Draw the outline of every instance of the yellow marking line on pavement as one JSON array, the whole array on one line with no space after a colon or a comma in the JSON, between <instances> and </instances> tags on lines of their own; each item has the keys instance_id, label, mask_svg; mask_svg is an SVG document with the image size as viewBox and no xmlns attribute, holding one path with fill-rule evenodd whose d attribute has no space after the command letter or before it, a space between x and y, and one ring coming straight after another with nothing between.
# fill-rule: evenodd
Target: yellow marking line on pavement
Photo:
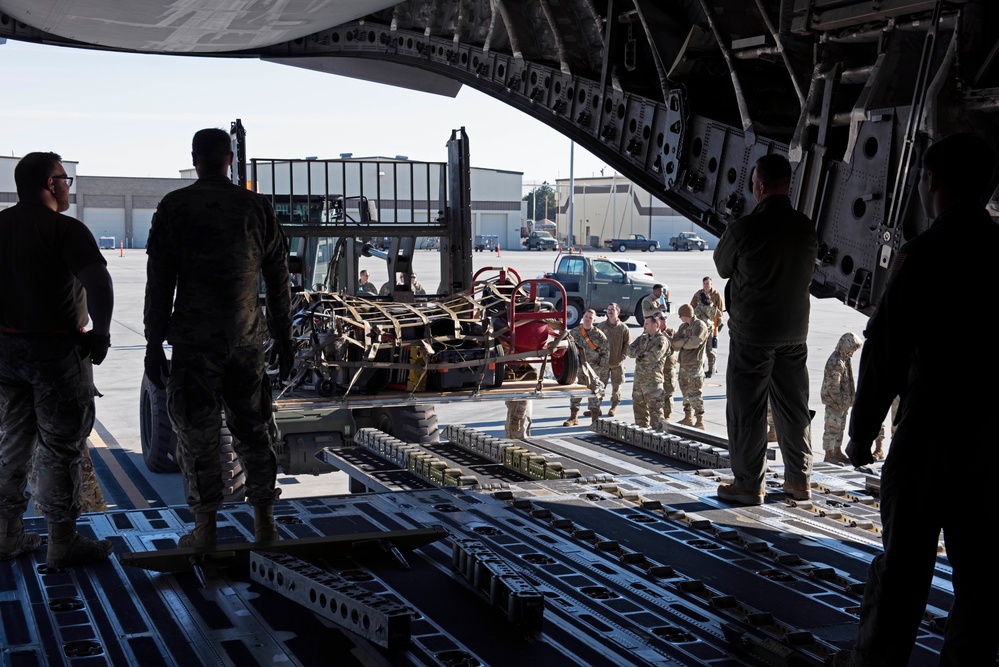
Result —
<instances>
[{"instance_id":1,"label":"yellow marking line on pavement","mask_svg":"<svg viewBox=\"0 0 999 667\"><path fill-rule=\"evenodd\" d=\"M137 509L145 509L150 507L149 503L135 485L115 458L107 445L100 436L95 428L88 437L98 455L107 466L133 505Z\"/></svg>"}]
</instances>

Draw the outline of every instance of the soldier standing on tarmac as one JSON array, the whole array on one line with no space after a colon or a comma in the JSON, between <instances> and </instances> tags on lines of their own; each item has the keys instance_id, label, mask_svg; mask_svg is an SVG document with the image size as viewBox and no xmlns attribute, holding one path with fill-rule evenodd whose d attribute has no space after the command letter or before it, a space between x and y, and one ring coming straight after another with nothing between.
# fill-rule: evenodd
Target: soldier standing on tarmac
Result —
<instances>
[{"instance_id":1,"label":"soldier standing on tarmac","mask_svg":"<svg viewBox=\"0 0 999 667\"><path fill-rule=\"evenodd\" d=\"M824 462L836 464L845 464L850 461L841 449L846 425L846 418L855 396L855 387L851 359L854 354L862 345L861 339L855 333L847 332L841 336L835 349L826 362L820 394L821 401L825 406L823 442Z\"/></svg>"},{"instance_id":2,"label":"soldier standing on tarmac","mask_svg":"<svg viewBox=\"0 0 999 667\"><path fill-rule=\"evenodd\" d=\"M705 276L702 281L703 290L698 290L693 296L690 303L696 317L707 323L711 328L711 338L706 349L706 354L708 366L705 374L705 378L711 378L715 369L717 357L717 335L724 326L723 313L724 309L722 295L712 287L712 280L710 276Z\"/></svg>"},{"instance_id":3,"label":"soldier standing on tarmac","mask_svg":"<svg viewBox=\"0 0 999 667\"><path fill-rule=\"evenodd\" d=\"M591 424L601 415L600 406L603 395L603 386L598 377L604 376L609 360L609 352L607 339L603 332L593 325L596 314L592 308L583 314L580 325L569 333L569 337L575 345L581 360L591 368L580 370L587 379L587 384L593 393L588 399ZM573 396L570 400L570 416L562 426L573 426L578 424L578 414L582 398Z\"/></svg>"},{"instance_id":4,"label":"soldier standing on tarmac","mask_svg":"<svg viewBox=\"0 0 999 667\"><path fill-rule=\"evenodd\" d=\"M660 329L669 344L669 353L663 358L663 423L664 427L668 423L672 410L673 397L675 390L675 380L674 370L677 360L676 349L673 345L673 338L675 334L675 330L668 327L666 315L662 314L659 321Z\"/></svg>"},{"instance_id":5,"label":"soldier standing on tarmac","mask_svg":"<svg viewBox=\"0 0 999 667\"><path fill-rule=\"evenodd\" d=\"M606 319L596 325L607 337L609 349L609 364L600 375L599 379L604 383L605 387L610 384L612 388L611 399L611 406L608 413L609 417L614 417L621 400L621 389L624 379L623 363L628 351L631 340L630 331L627 325L620 321L620 307L615 303L610 303L606 309Z\"/></svg>"},{"instance_id":6,"label":"soldier standing on tarmac","mask_svg":"<svg viewBox=\"0 0 999 667\"><path fill-rule=\"evenodd\" d=\"M105 559L113 549L110 541L89 539L76 532L76 521L80 514L82 459L95 419L93 365L103 362L110 346L109 330L113 308L113 287L106 263L90 231L80 221L60 214L69 208L69 191L73 178L67 175L59 154L34 152L20 160L13 171L20 203L0 213L0 444L0 560L8 560L37 549L41 536L23 531L22 517L27 507L26 476L34 454L38 483L31 488L37 507L46 518L49 534L46 564L55 569ZM93 329L84 332L89 317Z\"/></svg>"},{"instance_id":7,"label":"soldier standing on tarmac","mask_svg":"<svg viewBox=\"0 0 999 667\"><path fill-rule=\"evenodd\" d=\"M145 371L151 382L162 389L165 377L169 412L178 434L178 461L188 486L187 500L195 517L195 530L179 539L178 546L209 550L217 544L216 515L224 500L219 448L223 404L227 424L235 438L237 452L245 468L247 497L254 510L254 532L257 543L279 539L273 515L277 461L271 447L271 384L265 373L264 343L268 333L275 342L282 380L291 369L294 354L291 333L290 290L286 243L268 199L234 184L226 177L233 158L228 133L219 129L204 129L194 135L191 152L198 177L196 183L166 195L157 207L149 236L144 320L147 343ZM258 298L258 275L262 272L266 288L266 326ZM168 369L163 344L166 339L173 345L172 367Z\"/></svg>"},{"instance_id":8,"label":"soldier standing on tarmac","mask_svg":"<svg viewBox=\"0 0 999 667\"><path fill-rule=\"evenodd\" d=\"M673 340L674 347L678 350L679 363L678 380L683 397L684 418L678 423L704 429L703 418L704 410L702 392L704 377L703 367L704 351L710 335L710 330L704 322L694 317L693 310L689 304L682 304L679 309L678 313L682 323L674 335ZM696 415L696 422L692 419Z\"/></svg>"},{"instance_id":9,"label":"soldier standing on tarmac","mask_svg":"<svg viewBox=\"0 0 999 667\"><path fill-rule=\"evenodd\" d=\"M660 314L653 314L645 319L643 326L644 332L630 344L627 356L636 359L633 387L632 392L635 424L642 427L651 427L656 430L662 430L663 360L670 352L670 344L660 330Z\"/></svg>"}]
</instances>

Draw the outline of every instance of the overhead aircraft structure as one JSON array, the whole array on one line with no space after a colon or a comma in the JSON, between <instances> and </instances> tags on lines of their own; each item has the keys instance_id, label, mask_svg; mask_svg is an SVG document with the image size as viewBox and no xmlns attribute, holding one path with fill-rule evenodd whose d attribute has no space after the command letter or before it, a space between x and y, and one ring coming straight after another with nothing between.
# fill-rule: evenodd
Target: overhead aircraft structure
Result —
<instances>
[{"instance_id":1,"label":"overhead aircraft structure","mask_svg":"<svg viewBox=\"0 0 999 667\"><path fill-rule=\"evenodd\" d=\"M728 224L752 208L751 170L756 158L771 151L787 154L795 168L793 195L796 206L816 222L821 244L812 287L815 296L836 298L863 312L870 312L884 289L888 268L899 247L926 225L915 194L921 153L931 141L956 131L974 131L999 145L999 3L992 0L465 0L412 0L396 3L379 0L129 0L0 0L0 38L106 50L212 57L248 57L451 96L465 84L501 100L560 131L705 230L720 236Z\"/></svg>"}]
</instances>

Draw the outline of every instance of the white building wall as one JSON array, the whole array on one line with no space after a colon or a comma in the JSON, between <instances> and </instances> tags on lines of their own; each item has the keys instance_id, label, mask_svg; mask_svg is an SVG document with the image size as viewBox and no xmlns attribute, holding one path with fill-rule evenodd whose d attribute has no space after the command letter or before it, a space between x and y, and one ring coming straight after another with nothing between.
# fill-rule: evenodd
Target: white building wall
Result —
<instances>
[{"instance_id":1,"label":"white building wall","mask_svg":"<svg viewBox=\"0 0 999 667\"><path fill-rule=\"evenodd\" d=\"M717 237L698 227L691 221L680 215L642 188L619 176L575 179L574 186L575 192L572 230L578 245L589 245L595 240L600 247L605 239L626 237L633 233L644 235L658 241L663 249L668 249L669 239L681 231L694 231L707 241L710 249L717 244ZM566 238L569 232L569 179L560 179L556 184L559 203L558 220L558 235L560 239Z\"/></svg>"}]
</instances>

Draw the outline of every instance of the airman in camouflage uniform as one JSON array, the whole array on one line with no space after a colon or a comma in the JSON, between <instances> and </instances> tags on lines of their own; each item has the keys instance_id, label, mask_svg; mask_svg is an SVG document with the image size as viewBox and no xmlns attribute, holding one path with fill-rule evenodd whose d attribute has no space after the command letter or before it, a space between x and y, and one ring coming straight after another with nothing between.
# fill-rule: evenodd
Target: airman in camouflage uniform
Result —
<instances>
[{"instance_id":1,"label":"airman in camouflage uniform","mask_svg":"<svg viewBox=\"0 0 999 667\"><path fill-rule=\"evenodd\" d=\"M706 347L710 334L710 329L704 322L694 317L692 307L688 304L682 304L679 309L678 313L682 321L673 338L673 347L678 350L679 372L678 370L678 381L683 397L684 419L678 423L704 429L703 418L704 408L702 394L702 388L704 380L703 361ZM696 423L692 417L696 415Z\"/></svg>"},{"instance_id":2,"label":"airman in camouflage uniform","mask_svg":"<svg viewBox=\"0 0 999 667\"><path fill-rule=\"evenodd\" d=\"M722 329L724 325L723 312L724 308L722 295L713 286L713 282L711 276L705 276L702 280L703 289L696 291L690 302L691 307L694 308L694 315L709 325L711 329L711 337L706 348L708 367L705 373L706 378L712 377L717 359L716 347L717 343L717 335Z\"/></svg>"},{"instance_id":3,"label":"airman in camouflage uniform","mask_svg":"<svg viewBox=\"0 0 999 667\"><path fill-rule=\"evenodd\" d=\"M663 364L663 400L662 407L664 424L669 420L672 411L673 397L675 390L675 368L677 359L676 350L673 345L673 337L675 334L675 330L668 327L666 315L664 314L659 321L659 327L660 331L665 337L669 346L669 353L664 357Z\"/></svg>"},{"instance_id":4,"label":"airman in camouflage uniform","mask_svg":"<svg viewBox=\"0 0 999 667\"><path fill-rule=\"evenodd\" d=\"M636 425L661 430L662 426L663 382L663 365L665 357L669 356L670 346L665 336L660 332L659 315L654 315L645 319L643 326L644 332L628 346L628 357L636 359L632 392L634 415Z\"/></svg>"},{"instance_id":5,"label":"airman in camouflage uniform","mask_svg":"<svg viewBox=\"0 0 999 667\"><path fill-rule=\"evenodd\" d=\"M294 355L291 333L290 286L285 240L268 199L232 183L226 176L233 157L227 132L208 128L193 135L192 151L198 182L164 196L154 216L147 246L148 261L144 320L147 345L145 368L150 381L162 388L166 376L169 413L178 434L177 459L188 485L187 500L195 516L195 531L180 538L179 546L210 549L217 543L216 513L223 503L223 483L219 452L223 401L227 425L235 438L236 452L245 469L247 498L253 506L255 539L260 543L278 539L272 508L276 496L276 459L271 447L271 386L265 371L264 343L269 331L279 358L282 378L290 371ZM262 272L266 289L266 322L258 298L258 275ZM163 348L164 339L173 344L172 364L168 369Z\"/></svg>"},{"instance_id":6,"label":"airman in camouflage uniform","mask_svg":"<svg viewBox=\"0 0 999 667\"><path fill-rule=\"evenodd\" d=\"M835 349L826 362L820 396L825 408L825 414L823 438L823 447L825 454L825 462L844 464L849 462L848 458L841 450L847 415L854 401L855 395L855 387L851 359L853 355L862 345L861 339L855 333L849 332L842 335Z\"/></svg>"},{"instance_id":7,"label":"airman in camouflage uniform","mask_svg":"<svg viewBox=\"0 0 999 667\"><path fill-rule=\"evenodd\" d=\"M79 534L75 525L80 514L81 463L95 418L93 366L104 361L110 345L110 327L114 302L112 282L103 257L90 231L78 220L60 213L69 209L72 178L67 173L58 154L33 151L20 160L13 171L19 203L0 212L0 560L10 560L40 547L40 534L25 532L22 519L31 496L48 523L47 567L57 569L107 558L113 548L109 540L95 540ZM37 479L27 494L28 468L35 457ZM89 319L93 324L91 331L82 331Z\"/></svg>"},{"instance_id":8,"label":"airman in camouflage uniform","mask_svg":"<svg viewBox=\"0 0 999 667\"><path fill-rule=\"evenodd\" d=\"M570 332L569 339L575 346L582 362L581 371L592 393L588 400L591 419L594 423L601 413L600 406L603 395L603 385L599 378L603 376L609 361L609 348L606 335L592 324L597 314L590 308L584 313L579 326ZM562 426L578 425L578 414L582 398L573 396L570 400L570 416Z\"/></svg>"},{"instance_id":9,"label":"airman in camouflage uniform","mask_svg":"<svg viewBox=\"0 0 999 667\"><path fill-rule=\"evenodd\" d=\"M629 327L619 320L620 308L617 303L611 303L606 307L607 318L596 325L607 337L609 350L609 362L607 367L600 375L600 379L606 387L609 383L612 387L611 398L611 405L608 415L612 417L616 415L616 409L621 400L621 389L624 379L623 363L628 351L631 340Z\"/></svg>"}]
</instances>

